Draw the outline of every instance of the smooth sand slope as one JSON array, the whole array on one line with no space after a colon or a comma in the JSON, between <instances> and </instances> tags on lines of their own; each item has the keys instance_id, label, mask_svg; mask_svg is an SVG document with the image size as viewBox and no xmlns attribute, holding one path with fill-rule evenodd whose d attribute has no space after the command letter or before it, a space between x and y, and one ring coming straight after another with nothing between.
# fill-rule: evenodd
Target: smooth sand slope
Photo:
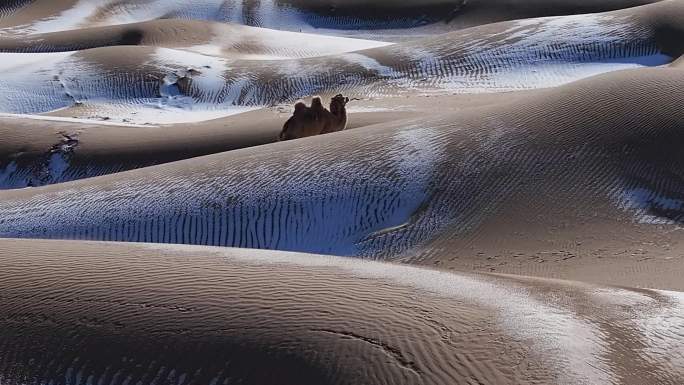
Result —
<instances>
[{"instance_id":1,"label":"smooth sand slope","mask_svg":"<svg viewBox=\"0 0 684 385\"><path fill-rule=\"evenodd\" d=\"M295 31L314 31L318 33L344 34L383 39L401 40L412 36L441 33L494 22L533 17L554 16L607 11L651 3L656 0L551 0L423 0L397 1L381 0L363 1L299 0L202 0L190 2L175 0L154 0L143 2L128 0L61 0L57 1L14 1L0 8L0 34L11 35L23 35L33 33L45 33L83 28L114 25L160 19L189 19L238 23L253 26Z\"/></svg>"},{"instance_id":2,"label":"smooth sand slope","mask_svg":"<svg viewBox=\"0 0 684 385\"><path fill-rule=\"evenodd\" d=\"M510 250L528 257L544 253L570 251L587 257L637 252L653 253L656 257L681 259L681 224L684 217L682 137L684 73L679 69L658 68L622 72L589 79L501 105L467 109L457 113L393 123L285 143L278 143L59 185L0 193L0 235L5 237L64 238L199 244L287 250L442 263L465 252L482 253L478 258L502 256Z\"/></svg>"},{"instance_id":3,"label":"smooth sand slope","mask_svg":"<svg viewBox=\"0 0 684 385\"><path fill-rule=\"evenodd\" d=\"M558 384L678 384L684 377L684 352L680 349L684 331L684 297L679 293L649 290L632 290L536 279L458 274L332 257L247 250L152 245L6 240L0 242L0 380L5 384L85 383L264 384L471 384L475 383Z\"/></svg>"}]
</instances>

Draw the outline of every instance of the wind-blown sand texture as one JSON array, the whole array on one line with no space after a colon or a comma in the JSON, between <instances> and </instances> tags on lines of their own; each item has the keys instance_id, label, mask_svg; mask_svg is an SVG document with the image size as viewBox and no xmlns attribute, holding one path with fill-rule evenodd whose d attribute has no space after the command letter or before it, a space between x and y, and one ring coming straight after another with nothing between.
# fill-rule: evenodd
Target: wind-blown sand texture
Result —
<instances>
[{"instance_id":1,"label":"wind-blown sand texture","mask_svg":"<svg viewBox=\"0 0 684 385\"><path fill-rule=\"evenodd\" d=\"M199 0L15 0L0 5L0 384L534 384L684 384L684 152L684 0L409 0ZM344 131L279 143L279 135L297 100L319 95L327 103L337 93L349 98Z\"/></svg>"},{"instance_id":2,"label":"wind-blown sand texture","mask_svg":"<svg viewBox=\"0 0 684 385\"><path fill-rule=\"evenodd\" d=\"M676 383L684 366L681 338L684 334L684 296L675 292L624 289L515 277L453 274L419 268L312 255L232 249L147 245L5 240L0 243L5 252L0 258L0 293L2 300L0 323L0 379L5 383L41 384L50 383L227 383L406 384L542 383L590 384L605 383Z\"/></svg>"},{"instance_id":3,"label":"wind-blown sand texture","mask_svg":"<svg viewBox=\"0 0 684 385\"><path fill-rule=\"evenodd\" d=\"M0 24L8 33L19 35L56 32L82 28L116 25L162 19L171 19L213 21L293 31L314 31L320 33L336 33L363 34L398 38L423 34L434 34L493 22L534 17L554 16L607 11L653 3L658 0L606 0L599 2L591 0L513 0L411 0L398 2L393 0L375 0L371 2L360 0L331 1L325 0L198 0L191 3L178 0L153 0L142 2L131 0L58 0L48 1L11 1L0 8L5 16Z\"/></svg>"},{"instance_id":4,"label":"wind-blown sand texture","mask_svg":"<svg viewBox=\"0 0 684 385\"><path fill-rule=\"evenodd\" d=\"M684 97L677 90L684 86L683 71L661 68L611 74L525 97L511 103L467 109L450 115L405 120L337 133L333 142L326 136L269 145L269 151L256 147L38 189L0 192L0 236L54 238L177 243L274 249L391 259L446 258L464 248L501 241L533 253L558 244L576 244L606 226L619 237L649 238L641 232L661 232L668 227L668 243L677 245L684 213L681 173L684 162L681 150ZM606 247L615 240L611 237L595 246Z\"/></svg>"}]
</instances>

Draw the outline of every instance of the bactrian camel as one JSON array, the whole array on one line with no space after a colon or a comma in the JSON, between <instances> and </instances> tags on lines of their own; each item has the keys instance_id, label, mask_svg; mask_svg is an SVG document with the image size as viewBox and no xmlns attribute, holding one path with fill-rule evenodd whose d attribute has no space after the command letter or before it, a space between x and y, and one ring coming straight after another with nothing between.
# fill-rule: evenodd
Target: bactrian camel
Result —
<instances>
[{"instance_id":1,"label":"bactrian camel","mask_svg":"<svg viewBox=\"0 0 684 385\"><path fill-rule=\"evenodd\" d=\"M295 110L292 117L285 123L279 137L281 141L294 139L323 134L344 130L347 123L346 105L349 101L349 99L340 94L331 99L329 110L324 107L320 97L315 97L312 99L311 106L307 107L305 103L301 101L295 104Z\"/></svg>"}]
</instances>

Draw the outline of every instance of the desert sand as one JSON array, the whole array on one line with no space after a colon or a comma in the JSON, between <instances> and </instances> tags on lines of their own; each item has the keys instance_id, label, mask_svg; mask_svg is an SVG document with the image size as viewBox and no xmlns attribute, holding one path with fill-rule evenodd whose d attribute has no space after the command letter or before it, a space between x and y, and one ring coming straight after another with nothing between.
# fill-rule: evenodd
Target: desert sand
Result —
<instances>
[{"instance_id":1,"label":"desert sand","mask_svg":"<svg viewBox=\"0 0 684 385\"><path fill-rule=\"evenodd\" d=\"M0 6L0 384L611 384L684 384L684 152L684 0L408 0L203 0L199 1L15 0ZM321 97L325 105L338 93L349 99L343 131L286 141L278 138L297 101Z\"/></svg>"},{"instance_id":2,"label":"desert sand","mask_svg":"<svg viewBox=\"0 0 684 385\"><path fill-rule=\"evenodd\" d=\"M532 94L504 103L468 108L452 113L379 124L327 135L248 148L62 184L24 190L7 190L0 193L0 235L7 237L52 238L193 244L274 249L395 260L440 262L479 253L495 258L501 253L540 259L547 253L626 255L646 249L660 257L681 260L682 187L679 173L684 162L679 147L682 140L682 94L675 91L684 86L684 72L678 69L658 68L613 73Z\"/></svg>"},{"instance_id":3,"label":"desert sand","mask_svg":"<svg viewBox=\"0 0 684 385\"><path fill-rule=\"evenodd\" d=\"M684 303L681 293L652 290L633 290L527 278L447 273L426 269L323 256L250 250L112 243L8 240L0 242L4 252L0 259L1 325L0 366L2 383L96 382L119 383L251 383L258 384L308 383L325 384L619 383L676 383L684 366L684 355L679 346L683 330Z\"/></svg>"},{"instance_id":4,"label":"desert sand","mask_svg":"<svg viewBox=\"0 0 684 385\"><path fill-rule=\"evenodd\" d=\"M290 31L310 31L318 33L340 35L366 35L375 39L379 36L389 39L401 40L417 36L436 34L489 23L534 17L555 16L608 11L652 3L659 0L607 0L599 2L591 0L413 0L399 2L388 0L361 1L297 0L236 1L226 0L201 0L191 3L175 0L154 0L141 3L131 0L116 1L112 0L88 1L68 0L44 1L14 0L5 3L0 9L4 17L0 25L8 34L21 35L65 31L84 28L117 25L161 19L196 20L225 22Z\"/></svg>"}]
</instances>

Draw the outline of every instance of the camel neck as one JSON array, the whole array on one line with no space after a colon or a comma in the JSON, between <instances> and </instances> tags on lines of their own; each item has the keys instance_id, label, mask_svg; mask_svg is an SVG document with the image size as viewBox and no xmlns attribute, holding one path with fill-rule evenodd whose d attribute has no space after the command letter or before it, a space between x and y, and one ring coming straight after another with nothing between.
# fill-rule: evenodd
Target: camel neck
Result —
<instances>
[{"instance_id":1,"label":"camel neck","mask_svg":"<svg viewBox=\"0 0 684 385\"><path fill-rule=\"evenodd\" d=\"M339 107L335 108L331 106L330 110L332 114L336 116L341 117L346 115L346 107Z\"/></svg>"}]
</instances>

